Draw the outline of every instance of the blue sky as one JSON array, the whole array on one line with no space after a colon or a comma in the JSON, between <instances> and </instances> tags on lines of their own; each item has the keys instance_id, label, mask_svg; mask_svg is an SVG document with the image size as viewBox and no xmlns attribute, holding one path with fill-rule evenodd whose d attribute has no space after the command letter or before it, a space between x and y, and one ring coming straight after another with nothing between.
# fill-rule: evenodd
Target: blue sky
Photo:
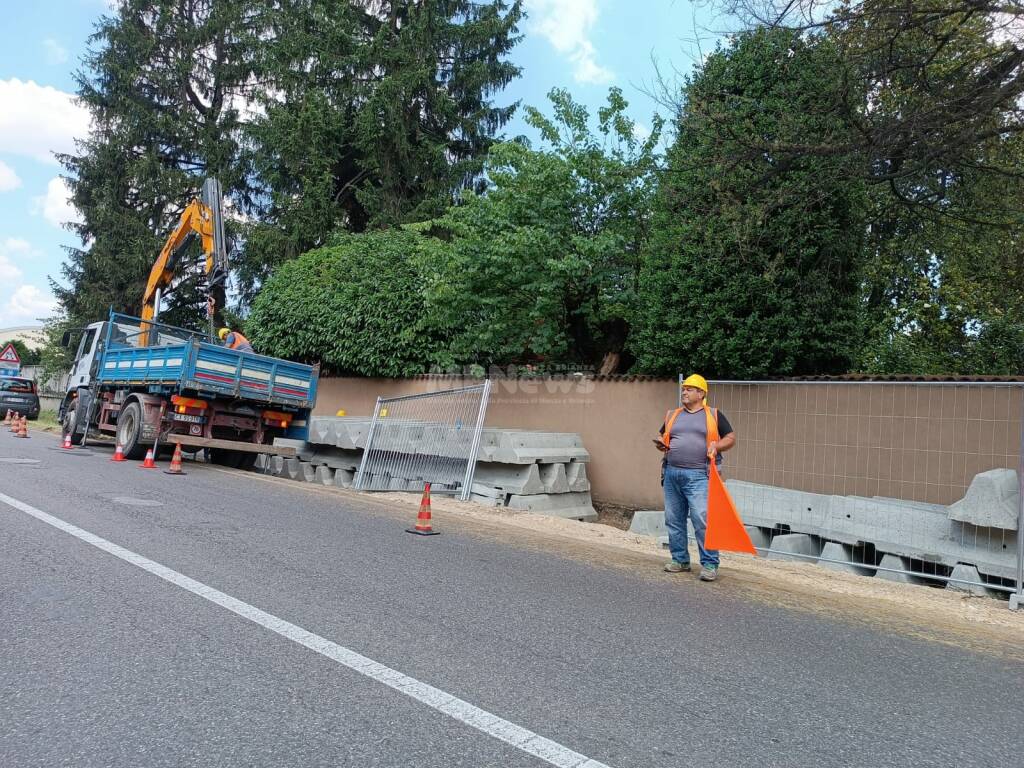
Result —
<instances>
[{"instance_id":1,"label":"blue sky","mask_svg":"<svg viewBox=\"0 0 1024 768\"><path fill-rule=\"evenodd\" d=\"M8 24L0 54L0 328L36 324L54 308L47 277L59 277L64 245L76 244L73 236L59 225L76 214L68 205L60 168L50 153L73 150L73 139L89 130L87 115L74 104L74 72L96 22L117 0L46 0L36 3L12 4L4 11ZM595 113L612 85L620 87L631 105L630 114L641 126L650 127L652 113L663 110L642 91L653 89L655 57L665 72L689 72L695 60L712 45L706 27L714 26L703 3L671 0L525 0L530 16L523 26L525 37L511 57L525 69L522 78L510 86L501 102L517 100L544 108L549 89L563 86ZM519 119L505 131L509 136L528 132Z\"/></svg>"}]
</instances>

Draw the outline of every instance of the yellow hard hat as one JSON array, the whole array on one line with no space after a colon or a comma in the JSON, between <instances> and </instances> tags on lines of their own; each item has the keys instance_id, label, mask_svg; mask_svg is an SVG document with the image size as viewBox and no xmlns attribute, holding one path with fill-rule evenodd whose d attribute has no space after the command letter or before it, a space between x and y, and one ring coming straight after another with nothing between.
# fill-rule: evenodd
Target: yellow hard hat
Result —
<instances>
[{"instance_id":1,"label":"yellow hard hat","mask_svg":"<svg viewBox=\"0 0 1024 768\"><path fill-rule=\"evenodd\" d=\"M693 374L684 380L681 386L684 387L694 387L702 390L706 395L708 392L708 384L705 378L697 374Z\"/></svg>"},{"instance_id":2,"label":"yellow hard hat","mask_svg":"<svg viewBox=\"0 0 1024 768\"><path fill-rule=\"evenodd\" d=\"M218 335L219 339L223 341L231 331L225 327L218 330Z\"/></svg>"}]
</instances>

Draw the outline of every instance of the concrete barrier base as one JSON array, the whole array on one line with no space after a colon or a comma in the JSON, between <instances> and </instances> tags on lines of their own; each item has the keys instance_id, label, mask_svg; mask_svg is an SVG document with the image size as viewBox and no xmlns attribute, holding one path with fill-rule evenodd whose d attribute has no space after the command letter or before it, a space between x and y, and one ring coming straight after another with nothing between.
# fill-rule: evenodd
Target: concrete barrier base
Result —
<instances>
[{"instance_id":1,"label":"concrete barrier base","mask_svg":"<svg viewBox=\"0 0 1024 768\"><path fill-rule=\"evenodd\" d=\"M749 525L744 525L754 547L763 550L770 548L772 539L771 534L769 530L761 527ZM766 552L758 552L759 556L766 557Z\"/></svg>"},{"instance_id":2,"label":"concrete barrier base","mask_svg":"<svg viewBox=\"0 0 1024 768\"><path fill-rule=\"evenodd\" d=\"M821 553L821 546L815 537L805 534L796 533L794 534L783 534L773 537L771 544L771 549L767 554L767 559L806 562L814 562Z\"/></svg>"},{"instance_id":3,"label":"concrete barrier base","mask_svg":"<svg viewBox=\"0 0 1024 768\"><path fill-rule=\"evenodd\" d=\"M914 584L925 584L924 579L905 573L899 573L881 569L910 570L910 559L891 554L885 554L879 563L879 569L876 573L876 578L897 583Z\"/></svg>"},{"instance_id":4,"label":"concrete barrier base","mask_svg":"<svg viewBox=\"0 0 1024 768\"><path fill-rule=\"evenodd\" d=\"M637 510L633 515L629 530L629 532L646 536L657 536L666 535L666 530L664 515L664 511L658 510Z\"/></svg>"},{"instance_id":5,"label":"concrete barrier base","mask_svg":"<svg viewBox=\"0 0 1024 768\"><path fill-rule=\"evenodd\" d=\"M951 579L962 580L948 582L946 588L948 590L963 592L982 597L993 597L998 594L998 590L993 590L982 585L981 575L975 566L964 564L957 564L950 575ZM965 582L977 582L975 583L960 583Z\"/></svg>"},{"instance_id":6,"label":"concrete barrier base","mask_svg":"<svg viewBox=\"0 0 1024 768\"><path fill-rule=\"evenodd\" d=\"M872 576L873 569L857 565L858 561L854 556L854 551L851 546L833 542L827 542L822 549L818 563L821 566L830 570L864 576Z\"/></svg>"}]
</instances>

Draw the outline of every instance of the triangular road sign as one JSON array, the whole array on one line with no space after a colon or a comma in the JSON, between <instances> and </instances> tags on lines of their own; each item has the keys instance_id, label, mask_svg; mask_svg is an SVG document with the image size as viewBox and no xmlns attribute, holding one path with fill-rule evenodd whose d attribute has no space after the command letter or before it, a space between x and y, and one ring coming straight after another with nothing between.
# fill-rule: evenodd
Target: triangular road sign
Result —
<instances>
[{"instance_id":1,"label":"triangular road sign","mask_svg":"<svg viewBox=\"0 0 1024 768\"><path fill-rule=\"evenodd\" d=\"M20 358L13 344L9 343L0 354L0 363L8 363L20 365Z\"/></svg>"}]
</instances>

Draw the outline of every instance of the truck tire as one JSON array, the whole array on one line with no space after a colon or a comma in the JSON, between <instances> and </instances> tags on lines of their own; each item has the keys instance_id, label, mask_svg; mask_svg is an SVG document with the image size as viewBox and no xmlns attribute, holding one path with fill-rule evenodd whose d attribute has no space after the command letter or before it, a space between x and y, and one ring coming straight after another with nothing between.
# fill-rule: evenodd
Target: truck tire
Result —
<instances>
[{"instance_id":1,"label":"truck tire","mask_svg":"<svg viewBox=\"0 0 1024 768\"><path fill-rule=\"evenodd\" d=\"M77 415L77 401L68 407L64 415L61 425L62 439L70 435L72 445L82 445L85 438L85 431L78 433Z\"/></svg>"},{"instance_id":2,"label":"truck tire","mask_svg":"<svg viewBox=\"0 0 1024 768\"><path fill-rule=\"evenodd\" d=\"M136 460L144 457L146 449L141 440L143 423L142 416L142 406L136 401L132 401L121 410L118 416L116 434L118 443L122 446L123 454L127 459Z\"/></svg>"}]
</instances>

